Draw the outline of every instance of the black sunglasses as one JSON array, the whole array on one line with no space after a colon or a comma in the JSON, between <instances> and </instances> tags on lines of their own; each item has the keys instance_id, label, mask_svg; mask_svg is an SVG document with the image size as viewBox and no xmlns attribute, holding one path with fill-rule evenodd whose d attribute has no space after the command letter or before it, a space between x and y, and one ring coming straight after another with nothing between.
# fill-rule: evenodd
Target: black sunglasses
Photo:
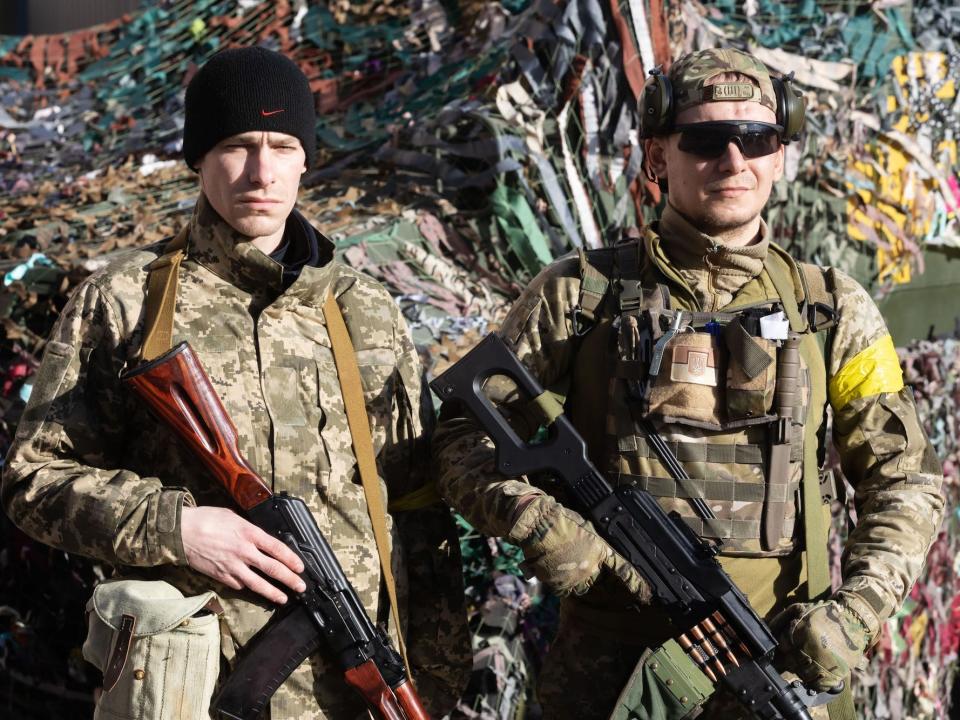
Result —
<instances>
[{"instance_id":1,"label":"black sunglasses","mask_svg":"<svg viewBox=\"0 0 960 720\"><path fill-rule=\"evenodd\" d=\"M723 121L675 125L674 131L681 134L678 147L681 151L706 159L715 159L724 154L730 141L737 144L745 158L754 159L775 153L780 147L783 128L779 125L762 122Z\"/></svg>"}]
</instances>

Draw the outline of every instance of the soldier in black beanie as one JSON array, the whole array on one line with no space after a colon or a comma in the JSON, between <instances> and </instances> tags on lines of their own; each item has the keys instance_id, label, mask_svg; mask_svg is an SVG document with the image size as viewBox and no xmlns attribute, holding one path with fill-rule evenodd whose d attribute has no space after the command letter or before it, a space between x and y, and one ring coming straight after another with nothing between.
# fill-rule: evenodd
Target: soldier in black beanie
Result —
<instances>
[{"instance_id":1,"label":"soldier in black beanie","mask_svg":"<svg viewBox=\"0 0 960 720\"><path fill-rule=\"evenodd\" d=\"M183 152L188 166L195 170L197 161L211 148L225 138L247 131L256 130L283 133L298 138L305 152L307 167L311 166L315 158L316 140L316 120L314 100L307 78L293 61L281 54L261 47L227 49L212 57L193 77L186 92Z\"/></svg>"},{"instance_id":2,"label":"soldier in black beanie","mask_svg":"<svg viewBox=\"0 0 960 720\"><path fill-rule=\"evenodd\" d=\"M314 160L316 145L314 100L307 78L293 61L281 54L258 46L225 50L212 57L194 76L187 87L183 150L186 163L199 174L203 196L215 212L237 232L252 239L253 245L285 266L285 283L291 284L304 264L316 264L318 257L312 229L294 209L301 176ZM290 233L291 220L310 231Z\"/></svg>"},{"instance_id":3,"label":"soldier in black beanie","mask_svg":"<svg viewBox=\"0 0 960 720\"><path fill-rule=\"evenodd\" d=\"M302 561L281 541L246 520L193 456L121 383L118 372L159 356L189 340L237 429L238 450L275 491L300 496L328 540L369 617L383 620L400 648L399 627L409 629L409 655L423 699L437 718L451 709L470 664L470 646L456 582L460 567L451 515L423 487L427 478L420 360L398 307L378 282L335 259L334 246L295 208L301 177L315 157L315 105L307 79L290 59L260 47L221 51L196 73L187 89L183 157L197 173L201 190L191 219L175 239L132 251L82 283L63 310L34 386L33 399L3 469L3 508L23 530L44 543L111 563L122 578L99 586L88 608L90 631L84 657L105 672L96 716L210 720L213 689L230 678L220 658L242 653L276 608L304 590ZM347 684L333 654L305 631L283 651L285 666L247 685L255 700L268 699L271 720L351 720L365 714L365 703ZM358 446L348 422L333 346L356 358L361 387L355 389L373 440ZM383 509L399 499L404 512L371 510L357 471L355 446L373 453L375 469L364 481L377 489ZM452 598L415 580L441 577ZM444 675L443 651L460 663ZM328 330L340 318L348 338ZM211 607L219 618L197 611Z\"/></svg>"}]
</instances>

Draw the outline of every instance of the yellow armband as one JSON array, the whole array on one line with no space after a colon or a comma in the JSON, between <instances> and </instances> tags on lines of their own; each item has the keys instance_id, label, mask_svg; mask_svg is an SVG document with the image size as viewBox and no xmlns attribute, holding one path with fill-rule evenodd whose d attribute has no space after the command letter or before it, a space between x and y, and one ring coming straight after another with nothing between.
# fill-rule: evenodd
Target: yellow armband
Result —
<instances>
[{"instance_id":1,"label":"yellow armband","mask_svg":"<svg viewBox=\"0 0 960 720\"><path fill-rule=\"evenodd\" d=\"M900 364L891 336L887 334L851 358L831 380L829 388L829 399L834 410L840 410L854 400L883 393L899 392L904 386Z\"/></svg>"}]
</instances>

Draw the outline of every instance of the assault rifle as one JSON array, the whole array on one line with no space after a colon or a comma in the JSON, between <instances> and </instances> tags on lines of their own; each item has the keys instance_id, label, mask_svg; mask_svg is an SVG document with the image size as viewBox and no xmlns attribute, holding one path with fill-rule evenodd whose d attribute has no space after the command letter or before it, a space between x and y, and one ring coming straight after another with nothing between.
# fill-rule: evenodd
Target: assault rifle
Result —
<instances>
[{"instance_id":1,"label":"assault rifle","mask_svg":"<svg viewBox=\"0 0 960 720\"><path fill-rule=\"evenodd\" d=\"M489 335L459 361L430 384L443 401L457 400L464 404L495 443L497 468L507 476L546 471L558 477L595 526L596 531L640 572L650 585L654 599L664 606L674 626L682 631L676 641L709 679L723 684L759 720L810 720L808 708L835 700L842 687L820 695L797 682L787 683L771 663L778 642L716 560L717 549L700 538L676 513L666 514L652 495L631 485L614 488L588 459L586 444L566 417L561 414L549 427L549 438L534 445L521 440L482 390L483 381L495 375L511 378L531 400L544 394L538 382L497 334Z\"/></svg>"},{"instance_id":2,"label":"assault rifle","mask_svg":"<svg viewBox=\"0 0 960 720\"><path fill-rule=\"evenodd\" d=\"M323 646L338 660L347 683L363 697L375 717L384 720L429 720L399 656L385 632L372 624L361 602L303 500L284 493L274 494L241 454L237 445L237 432L201 364L187 343L182 343L169 352L122 375L122 379L195 454L239 506L249 521L281 540L297 554L306 568L301 575L307 589L275 612L267 623L245 646L238 663L212 702L215 717L242 720L256 720L275 691L300 663Z\"/></svg>"}]
</instances>

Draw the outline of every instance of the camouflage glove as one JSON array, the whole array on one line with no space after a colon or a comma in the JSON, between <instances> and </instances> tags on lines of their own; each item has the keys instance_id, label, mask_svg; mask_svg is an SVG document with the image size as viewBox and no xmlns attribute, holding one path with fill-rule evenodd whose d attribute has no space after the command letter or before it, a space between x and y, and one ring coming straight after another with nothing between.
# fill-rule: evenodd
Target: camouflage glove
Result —
<instances>
[{"instance_id":1,"label":"camouflage glove","mask_svg":"<svg viewBox=\"0 0 960 720\"><path fill-rule=\"evenodd\" d=\"M599 577L602 567L617 575L638 602L649 603L651 595L649 586L639 573L607 544L579 514L564 507L550 496L534 496L522 511L509 536L519 544L525 555L524 568L562 597L571 594L580 595L586 593Z\"/></svg>"},{"instance_id":2,"label":"camouflage glove","mask_svg":"<svg viewBox=\"0 0 960 720\"><path fill-rule=\"evenodd\" d=\"M836 687L841 682L849 682L850 671L859 663L879 632L879 620L868 604L854 594L838 591L832 599L815 603L799 603L790 606L771 621L771 630L780 638L780 650L790 670L794 671L807 686L818 691L825 691Z\"/></svg>"}]
</instances>

